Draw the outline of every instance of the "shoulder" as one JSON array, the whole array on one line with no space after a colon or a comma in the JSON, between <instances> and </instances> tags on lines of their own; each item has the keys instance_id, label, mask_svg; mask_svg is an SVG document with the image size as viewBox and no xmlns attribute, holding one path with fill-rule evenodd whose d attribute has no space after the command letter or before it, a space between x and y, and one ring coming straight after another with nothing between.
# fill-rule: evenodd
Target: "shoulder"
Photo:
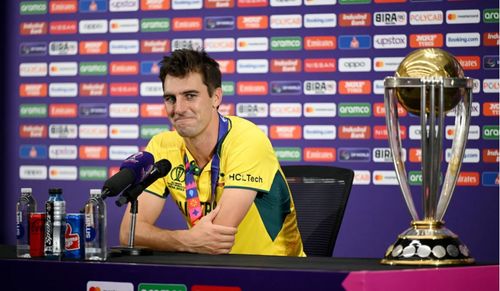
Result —
<instances>
[{"instance_id":1,"label":"shoulder","mask_svg":"<svg viewBox=\"0 0 500 291\"><path fill-rule=\"evenodd\" d=\"M178 149L182 147L184 142L182 138L178 134L177 132L173 131L166 131L157 134L151 138L147 146L147 150L156 151L163 151L175 148Z\"/></svg>"},{"instance_id":2,"label":"shoulder","mask_svg":"<svg viewBox=\"0 0 500 291\"><path fill-rule=\"evenodd\" d=\"M243 136L248 137L262 138L267 139L267 138L263 131L256 125L252 122L243 118L235 116L227 116L231 124L229 133L228 137L232 136L239 138Z\"/></svg>"}]
</instances>

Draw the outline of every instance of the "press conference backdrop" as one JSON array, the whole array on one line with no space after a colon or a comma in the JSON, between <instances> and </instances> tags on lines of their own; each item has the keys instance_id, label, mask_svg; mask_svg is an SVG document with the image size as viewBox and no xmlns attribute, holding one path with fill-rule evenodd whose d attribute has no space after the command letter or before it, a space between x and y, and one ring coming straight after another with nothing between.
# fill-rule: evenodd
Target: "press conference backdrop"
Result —
<instances>
[{"instance_id":1,"label":"press conference backdrop","mask_svg":"<svg viewBox=\"0 0 500 291\"><path fill-rule=\"evenodd\" d=\"M15 243L15 204L20 187L32 187L41 210L49 187L63 187L68 212L77 212L84 204L90 188L100 188L104 180L116 172L123 159L143 148L154 134L170 129L162 102L162 87L158 77L158 64L162 56L176 49L188 47L202 47L218 61L222 70L224 99L220 112L250 119L268 135L282 163L335 165L355 169L356 178L334 255L353 257L382 257L386 249L409 224L410 219L397 182L388 146L383 104L383 79L393 74L403 57L414 49L432 47L445 49L457 57L469 78L475 78L471 127L462 172L445 220L450 228L459 234L478 260L498 261L498 174L499 62L498 1L334 0L56 0L50 1L7 1L10 26L8 68L13 76L8 85L9 148L7 185L4 189L8 243ZM405 156L416 202L420 205L420 140L419 119L400 109ZM112 198L108 201L110 245L118 243L118 226L124 209L117 208ZM170 200L159 225L170 227L186 227L176 207ZM451 112L446 119L445 160L449 160L454 118Z\"/></svg>"}]
</instances>

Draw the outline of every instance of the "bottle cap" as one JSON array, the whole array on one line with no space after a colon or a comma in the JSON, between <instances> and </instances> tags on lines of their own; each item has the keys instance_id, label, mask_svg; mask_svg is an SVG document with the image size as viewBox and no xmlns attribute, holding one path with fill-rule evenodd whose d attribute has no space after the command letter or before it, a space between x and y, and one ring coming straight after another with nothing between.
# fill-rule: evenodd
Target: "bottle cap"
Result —
<instances>
[{"instance_id":1,"label":"bottle cap","mask_svg":"<svg viewBox=\"0 0 500 291\"><path fill-rule=\"evenodd\" d=\"M32 191L32 188L21 188L21 193L25 194L24 193L28 194L29 192L31 195Z\"/></svg>"},{"instance_id":2,"label":"bottle cap","mask_svg":"<svg viewBox=\"0 0 500 291\"><path fill-rule=\"evenodd\" d=\"M90 195L93 196L100 196L102 191L99 189L90 189Z\"/></svg>"},{"instance_id":3,"label":"bottle cap","mask_svg":"<svg viewBox=\"0 0 500 291\"><path fill-rule=\"evenodd\" d=\"M62 194L62 189L60 188L49 188L49 194Z\"/></svg>"}]
</instances>

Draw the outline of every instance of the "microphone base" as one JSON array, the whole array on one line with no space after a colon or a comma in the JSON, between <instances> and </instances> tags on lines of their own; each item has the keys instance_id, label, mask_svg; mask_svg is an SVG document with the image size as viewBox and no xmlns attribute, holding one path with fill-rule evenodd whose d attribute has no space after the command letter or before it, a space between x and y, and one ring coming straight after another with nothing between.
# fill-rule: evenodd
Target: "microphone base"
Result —
<instances>
[{"instance_id":1,"label":"microphone base","mask_svg":"<svg viewBox=\"0 0 500 291\"><path fill-rule=\"evenodd\" d=\"M145 247L137 246L132 247L128 246L117 246L115 247L111 247L110 255L113 256L148 256L153 254L153 250L149 248Z\"/></svg>"}]
</instances>

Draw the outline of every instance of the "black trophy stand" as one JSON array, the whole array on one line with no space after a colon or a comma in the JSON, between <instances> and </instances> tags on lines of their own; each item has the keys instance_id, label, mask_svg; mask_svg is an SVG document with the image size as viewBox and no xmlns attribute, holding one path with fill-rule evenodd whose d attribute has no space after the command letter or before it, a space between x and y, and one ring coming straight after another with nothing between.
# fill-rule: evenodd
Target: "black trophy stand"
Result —
<instances>
[{"instance_id":1,"label":"black trophy stand","mask_svg":"<svg viewBox=\"0 0 500 291\"><path fill-rule=\"evenodd\" d=\"M130 196L126 196L130 201L131 206L130 208L131 220L129 236L128 246L111 247L112 253L117 255L117 256L121 255L126 256L141 256L152 255L153 251L146 247L138 246L134 246L135 232L136 220L136 216L138 212L138 203L137 198L133 199L130 199ZM119 202L123 200L119 200L115 202L119 206L124 205Z\"/></svg>"}]
</instances>

